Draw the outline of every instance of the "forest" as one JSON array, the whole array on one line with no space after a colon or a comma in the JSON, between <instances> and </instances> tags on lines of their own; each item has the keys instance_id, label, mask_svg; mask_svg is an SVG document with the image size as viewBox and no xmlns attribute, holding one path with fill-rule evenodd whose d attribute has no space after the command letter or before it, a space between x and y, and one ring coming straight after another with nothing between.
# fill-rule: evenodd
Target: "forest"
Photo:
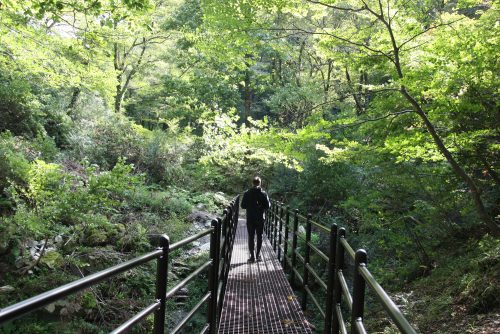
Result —
<instances>
[{"instance_id":1,"label":"forest","mask_svg":"<svg viewBox=\"0 0 500 334\"><path fill-rule=\"evenodd\" d=\"M312 215L326 225L345 226L352 244L368 249L370 269L420 333L498 333L500 326L500 164L500 10L496 0L1 0L0 5L0 308L4 307L151 250L150 235L166 232L175 241L193 232L193 212L219 213L232 197L248 188L253 177L259 174L270 197ZM155 268L153 264L53 304L24 318L0 325L0 333L105 333L133 315L154 292ZM386 323L372 323L373 333L397 333L396 328ZM169 305L174 320L191 301ZM149 318L134 330L137 334L151 332L152 322ZM187 268L203 260L206 253L184 260Z\"/></svg>"}]
</instances>

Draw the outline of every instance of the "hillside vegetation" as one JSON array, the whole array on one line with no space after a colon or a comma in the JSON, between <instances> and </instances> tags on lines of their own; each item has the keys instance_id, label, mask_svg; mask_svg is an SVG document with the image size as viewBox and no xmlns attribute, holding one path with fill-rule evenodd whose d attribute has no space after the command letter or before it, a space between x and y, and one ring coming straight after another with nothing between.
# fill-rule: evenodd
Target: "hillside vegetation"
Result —
<instances>
[{"instance_id":1,"label":"hillside vegetation","mask_svg":"<svg viewBox=\"0 0 500 334\"><path fill-rule=\"evenodd\" d=\"M490 0L422 1L378 0L65 0L9 0L0 2L0 308L151 250L155 234L166 233L175 241L193 232L192 210L218 214L228 199L247 188L253 175L260 175L271 197L312 215L328 226L335 223L346 228L352 245L368 249L370 268L421 333L496 333L499 327L500 245L499 167L500 145L500 19L498 3ZM155 266L151 264L0 327L0 333L104 333L117 326L146 304L154 294ZM371 329L380 333L395 332L388 322L372 321ZM170 320L192 302L170 304ZM180 264L193 267L207 255L201 253ZM150 332L153 322L149 319L134 330L138 333ZM368 298L368 312L379 312Z\"/></svg>"}]
</instances>

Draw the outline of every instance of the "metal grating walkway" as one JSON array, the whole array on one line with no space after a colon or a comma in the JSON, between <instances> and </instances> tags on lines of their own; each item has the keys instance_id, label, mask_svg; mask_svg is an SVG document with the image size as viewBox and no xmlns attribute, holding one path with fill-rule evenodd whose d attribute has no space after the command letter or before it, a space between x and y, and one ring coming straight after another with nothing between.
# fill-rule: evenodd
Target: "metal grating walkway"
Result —
<instances>
[{"instance_id":1,"label":"metal grating walkway","mask_svg":"<svg viewBox=\"0 0 500 334\"><path fill-rule=\"evenodd\" d=\"M268 239L264 235L261 253L262 261L251 264L247 263L248 256L246 220L240 220L238 224L231 261L229 274L219 328L219 333L224 334L291 333L312 333L310 329L298 302Z\"/></svg>"}]
</instances>

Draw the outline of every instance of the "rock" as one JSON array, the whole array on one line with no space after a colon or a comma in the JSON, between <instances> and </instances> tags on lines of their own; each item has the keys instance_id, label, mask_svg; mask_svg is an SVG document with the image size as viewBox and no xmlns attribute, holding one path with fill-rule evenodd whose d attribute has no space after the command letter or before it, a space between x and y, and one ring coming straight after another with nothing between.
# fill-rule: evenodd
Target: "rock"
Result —
<instances>
[{"instance_id":1,"label":"rock","mask_svg":"<svg viewBox=\"0 0 500 334\"><path fill-rule=\"evenodd\" d=\"M195 247L199 247L200 246L200 242L196 241L194 241L193 243L192 241L192 246Z\"/></svg>"},{"instance_id":2,"label":"rock","mask_svg":"<svg viewBox=\"0 0 500 334\"><path fill-rule=\"evenodd\" d=\"M15 288L9 285L5 285L5 286L0 287L0 293L6 293L15 291Z\"/></svg>"},{"instance_id":3,"label":"rock","mask_svg":"<svg viewBox=\"0 0 500 334\"><path fill-rule=\"evenodd\" d=\"M50 313L53 313L55 310L55 303L52 303L48 305L44 308Z\"/></svg>"},{"instance_id":4,"label":"rock","mask_svg":"<svg viewBox=\"0 0 500 334\"><path fill-rule=\"evenodd\" d=\"M185 267L187 266L186 263L179 259L175 259L174 261L173 259L172 265L175 267Z\"/></svg>"},{"instance_id":5,"label":"rock","mask_svg":"<svg viewBox=\"0 0 500 334\"><path fill-rule=\"evenodd\" d=\"M298 228L298 233L301 234L305 234L306 232L304 226L300 225Z\"/></svg>"},{"instance_id":6,"label":"rock","mask_svg":"<svg viewBox=\"0 0 500 334\"><path fill-rule=\"evenodd\" d=\"M179 323L187 314L187 312L181 309L180 310L178 309L179 310L174 310L170 312L169 313L170 318L169 318L172 323ZM179 305L183 305L185 303L183 303ZM171 329L173 329L172 327Z\"/></svg>"},{"instance_id":7,"label":"rock","mask_svg":"<svg viewBox=\"0 0 500 334\"><path fill-rule=\"evenodd\" d=\"M63 239L62 235L58 235L54 238L54 242L56 243L60 243L64 240Z\"/></svg>"},{"instance_id":8,"label":"rock","mask_svg":"<svg viewBox=\"0 0 500 334\"><path fill-rule=\"evenodd\" d=\"M15 267L19 269L19 268L23 267L26 263L25 259L21 257L17 257L19 258L16 258L15 263Z\"/></svg>"},{"instance_id":9,"label":"rock","mask_svg":"<svg viewBox=\"0 0 500 334\"><path fill-rule=\"evenodd\" d=\"M203 252L211 250L210 249L210 242L208 242L204 244L199 247L199 250Z\"/></svg>"},{"instance_id":10,"label":"rock","mask_svg":"<svg viewBox=\"0 0 500 334\"><path fill-rule=\"evenodd\" d=\"M35 240L29 240L27 243L27 247L30 248L36 248L38 246L38 242Z\"/></svg>"},{"instance_id":11,"label":"rock","mask_svg":"<svg viewBox=\"0 0 500 334\"><path fill-rule=\"evenodd\" d=\"M218 203L216 204L225 205L228 201L225 196L224 193L220 192L218 192L213 195L214 200Z\"/></svg>"},{"instance_id":12,"label":"rock","mask_svg":"<svg viewBox=\"0 0 500 334\"><path fill-rule=\"evenodd\" d=\"M210 220L215 218L215 216L210 213L203 211L194 211L187 217L188 219L189 220L195 222L202 222L206 220Z\"/></svg>"}]
</instances>

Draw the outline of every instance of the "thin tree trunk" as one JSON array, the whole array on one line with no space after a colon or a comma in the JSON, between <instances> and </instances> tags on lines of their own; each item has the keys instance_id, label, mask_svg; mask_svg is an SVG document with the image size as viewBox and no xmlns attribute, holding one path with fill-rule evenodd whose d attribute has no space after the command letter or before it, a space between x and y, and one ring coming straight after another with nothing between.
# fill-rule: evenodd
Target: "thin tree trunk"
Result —
<instances>
[{"instance_id":1,"label":"thin tree trunk","mask_svg":"<svg viewBox=\"0 0 500 334\"><path fill-rule=\"evenodd\" d=\"M248 118L251 114L252 102L252 97L251 78L250 71L248 68L245 72L244 91L244 103L243 118L243 122L246 123Z\"/></svg>"},{"instance_id":2,"label":"thin tree trunk","mask_svg":"<svg viewBox=\"0 0 500 334\"><path fill-rule=\"evenodd\" d=\"M301 87L300 77L302 70L302 62L303 54L305 46L305 39L301 44L299 52L298 63L298 70L296 74L296 83L298 87Z\"/></svg>"},{"instance_id":3,"label":"thin tree trunk","mask_svg":"<svg viewBox=\"0 0 500 334\"><path fill-rule=\"evenodd\" d=\"M349 85L350 90L352 91L352 95L355 102L356 108L356 115L358 116L362 114L363 114L363 108L360 100L358 95L357 94L355 89L352 85L352 81L347 67L345 69L346 78Z\"/></svg>"},{"instance_id":4,"label":"thin tree trunk","mask_svg":"<svg viewBox=\"0 0 500 334\"><path fill-rule=\"evenodd\" d=\"M488 213L481 198L481 192L474 181L456 161L449 150L445 146L443 141L437 132L434 126L425 113L418 102L414 99L404 86L401 86L401 93L412 105L417 113L423 121L428 131L432 137L438 149L443 155L451 167L454 172L468 187L476 208L476 210L481 220L485 223L492 234L496 236L500 236L500 229L499 227Z\"/></svg>"},{"instance_id":5,"label":"thin tree trunk","mask_svg":"<svg viewBox=\"0 0 500 334\"><path fill-rule=\"evenodd\" d=\"M456 176L464 182L468 187L477 212L480 218L494 236L500 236L500 228L494 220L488 213L481 198L481 192L474 181L457 162L444 144L442 139L437 132L434 126L427 116L423 109L416 99L409 92L404 85L401 85L400 92L403 96L412 106L424 123L427 130L432 137L438 149L448 162ZM378 0L380 13L379 15L365 4L365 8L369 11L379 20L385 25L391 41L394 56L393 63L400 79L404 78L403 70L400 61L400 49L397 44L395 35L391 25L391 21L385 18L381 0Z\"/></svg>"}]
</instances>

